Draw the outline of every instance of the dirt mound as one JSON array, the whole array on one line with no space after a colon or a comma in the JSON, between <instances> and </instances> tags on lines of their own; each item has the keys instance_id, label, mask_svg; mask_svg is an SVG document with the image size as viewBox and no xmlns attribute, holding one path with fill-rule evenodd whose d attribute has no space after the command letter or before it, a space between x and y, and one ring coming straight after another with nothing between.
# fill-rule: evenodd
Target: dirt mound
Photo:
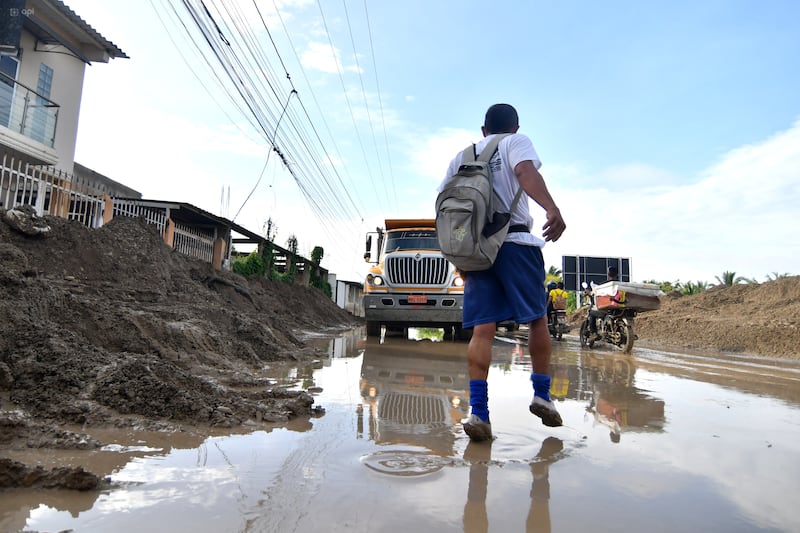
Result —
<instances>
[{"instance_id":1,"label":"dirt mound","mask_svg":"<svg viewBox=\"0 0 800 533\"><path fill-rule=\"evenodd\" d=\"M682 349L723 352L782 358L800 359L800 276L793 276L758 284L743 284L731 286L715 286L702 293L691 295L683 295L677 292L660 297L660 309L641 313L636 318L635 330L638 337L636 345L678 351ZM586 317L586 310L582 309L570 315L569 319L573 334L578 334L581 321Z\"/></svg>"},{"instance_id":2,"label":"dirt mound","mask_svg":"<svg viewBox=\"0 0 800 533\"><path fill-rule=\"evenodd\" d=\"M177 422L198 425L234 426L248 420L280 421L312 412L313 398L305 392L285 390L249 376L270 362L312 360L316 354L302 339L301 331L351 327L361 322L339 308L319 290L262 280L249 280L230 272L215 272L209 264L180 255L166 246L154 228L135 218L119 217L99 229L89 229L77 223L54 217L37 218L29 211L22 211L38 228L49 227L47 231L22 231L14 224L0 223L0 383L0 401L6 400L27 415L25 424L14 423L16 411L0 411L0 424L9 436L13 427L27 444L42 437L36 423L163 427Z\"/></svg>"},{"instance_id":3,"label":"dirt mound","mask_svg":"<svg viewBox=\"0 0 800 533\"><path fill-rule=\"evenodd\" d=\"M636 323L636 330L641 341L651 345L676 348L704 349L788 358L800 358L800 276L793 276L759 284L747 284L713 287L706 292L687 296L672 294L661 297L661 309L640 314Z\"/></svg>"}]
</instances>

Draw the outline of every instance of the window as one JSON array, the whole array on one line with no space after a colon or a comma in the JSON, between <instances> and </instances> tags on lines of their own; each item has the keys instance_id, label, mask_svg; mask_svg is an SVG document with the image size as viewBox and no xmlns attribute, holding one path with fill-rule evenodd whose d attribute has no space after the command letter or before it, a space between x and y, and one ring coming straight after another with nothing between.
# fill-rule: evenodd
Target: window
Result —
<instances>
[{"instance_id":1,"label":"window","mask_svg":"<svg viewBox=\"0 0 800 533\"><path fill-rule=\"evenodd\" d=\"M30 137L40 142L52 145L51 139L47 138L53 136L51 131L49 136L46 133L52 121L48 107L53 78L53 69L43 63L40 66L36 90L37 94L35 99L36 103L32 110L30 126Z\"/></svg>"},{"instance_id":2,"label":"window","mask_svg":"<svg viewBox=\"0 0 800 533\"><path fill-rule=\"evenodd\" d=\"M49 100L52 85L53 75L53 68L41 63L37 85L37 93L45 98Z\"/></svg>"},{"instance_id":3,"label":"window","mask_svg":"<svg viewBox=\"0 0 800 533\"><path fill-rule=\"evenodd\" d=\"M14 80L16 80L19 62L17 57L2 55L0 58L0 93L0 126L10 127L11 116L14 91Z\"/></svg>"},{"instance_id":4,"label":"window","mask_svg":"<svg viewBox=\"0 0 800 533\"><path fill-rule=\"evenodd\" d=\"M387 236L386 247L386 251L392 252L402 250L439 250L439 243L434 230L403 230L401 231L390 231Z\"/></svg>"}]
</instances>

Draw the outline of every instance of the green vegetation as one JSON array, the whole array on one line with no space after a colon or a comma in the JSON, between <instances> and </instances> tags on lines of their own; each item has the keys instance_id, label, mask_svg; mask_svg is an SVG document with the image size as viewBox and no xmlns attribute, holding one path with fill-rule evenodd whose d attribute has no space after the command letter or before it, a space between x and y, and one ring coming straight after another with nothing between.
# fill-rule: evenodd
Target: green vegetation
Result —
<instances>
[{"instance_id":1,"label":"green vegetation","mask_svg":"<svg viewBox=\"0 0 800 533\"><path fill-rule=\"evenodd\" d=\"M680 290L681 293L685 295L697 294L706 291L708 288L708 283L704 281L700 281L694 282L688 281L690 282L686 282Z\"/></svg>"},{"instance_id":2,"label":"green vegetation","mask_svg":"<svg viewBox=\"0 0 800 533\"><path fill-rule=\"evenodd\" d=\"M768 281L774 281L780 279L791 277L791 273L784 273L772 272L771 274L767 274L766 279Z\"/></svg>"},{"instance_id":3,"label":"green vegetation","mask_svg":"<svg viewBox=\"0 0 800 533\"><path fill-rule=\"evenodd\" d=\"M550 266L546 274L545 281L545 286L552 281L557 282L555 283L563 282L562 271L554 266ZM570 313L574 312L577 308L577 296L575 292L571 291L567 291L567 312Z\"/></svg>"},{"instance_id":4,"label":"green vegetation","mask_svg":"<svg viewBox=\"0 0 800 533\"><path fill-rule=\"evenodd\" d=\"M295 235L291 235L287 241L287 249L290 253L287 259L285 272L279 272L274 263L274 244L270 239L263 248L263 252L254 251L243 258L234 257L230 268L235 272L246 277L253 278L266 277L271 280L291 284L295 283L297 271L296 261L298 242ZM321 276L319 265L324 254L323 248L318 246L312 250L311 257L312 264L309 279L309 285L319 289L330 298L332 294L332 289L328 281ZM270 218L267 224L267 231L268 237L275 228Z\"/></svg>"},{"instance_id":5,"label":"green vegetation","mask_svg":"<svg viewBox=\"0 0 800 533\"><path fill-rule=\"evenodd\" d=\"M319 246L315 246L311 253L312 268L309 282L310 286L320 289L325 294L330 298L332 295L332 289L327 280L322 278L319 267L324 254L323 248Z\"/></svg>"},{"instance_id":6,"label":"green vegetation","mask_svg":"<svg viewBox=\"0 0 800 533\"><path fill-rule=\"evenodd\" d=\"M418 340L429 339L435 341L443 341L444 337L444 330L440 328L423 328L416 328L416 339Z\"/></svg>"},{"instance_id":7,"label":"green vegetation","mask_svg":"<svg viewBox=\"0 0 800 533\"><path fill-rule=\"evenodd\" d=\"M735 272L731 271L724 271L721 276L715 276L718 283L718 285L731 286L736 285L742 283L750 283L753 281L741 276L737 277Z\"/></svg>"}]
</instances>

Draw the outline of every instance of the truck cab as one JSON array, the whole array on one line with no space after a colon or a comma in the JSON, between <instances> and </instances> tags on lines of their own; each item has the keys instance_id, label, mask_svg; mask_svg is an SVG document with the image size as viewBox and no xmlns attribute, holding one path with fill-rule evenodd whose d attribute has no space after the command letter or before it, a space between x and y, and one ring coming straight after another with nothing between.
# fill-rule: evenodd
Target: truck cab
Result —
<instances>
[{"instance_id":1,"label":"truck cab","mask_svg":"<svg viewBox=\"0 0 800 533\"><path fill-rule=\"evenodd\" d=\"M381 335L381 326L406 331L408 327L422 327L445 328L445 338L467 338L466 332L461 327L463 303L464 280L454 266L443 257L440 251L433 219L385 219L385 226L367 234L365 260L371 265L364 284L364 308L368 337Z\"/></svg>"}]
</instances>

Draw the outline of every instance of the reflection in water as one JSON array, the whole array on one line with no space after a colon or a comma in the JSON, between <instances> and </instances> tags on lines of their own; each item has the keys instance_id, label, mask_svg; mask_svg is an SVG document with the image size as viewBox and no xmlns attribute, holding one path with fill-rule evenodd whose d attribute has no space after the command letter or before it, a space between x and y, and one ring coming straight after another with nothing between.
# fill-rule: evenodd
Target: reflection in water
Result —
<instances>
[{"instance_id":1,"label":"reflection in water","mask_svg":"<svg viewBox=\"0 0 800 533\"><path fill-rule=\"evenodd\" d=\"M385 343L363 341L363 330L335 341L318 336L305 339L320 350L316 364L279 368L275 365L261 379L291 387L314 385L317 404L325 408L325 416L293 420L288 426L241 428L242 436L225 429L223 434L146 434L116 429L92 435L111 445L100 451L8 451L5 455L26 455L26 462L48 466L83 464L96 473L111 475L118 488L103 492L7 491L0 498L0 531L192 531L197 533L315 531L800 531L800 519L793 503L800 488L800 426L797 421L800 375L796 364L767 369L765 363L700 359L640 351L628 355L601 350L581 350L574 340L554 344L552 393L570 427L546 429L528 414L530 360L518 339L495 343L491 376L499 437L491 443L469 443L458 422L466 414L468 385L464 343L416 341L390 336Z\"/></svg>"},{"instance_id":2,"label":"reflection in water","mask_svg":"<svg viewBox=\"0 0 800 533\"><path fill-rule=\"evenodd\" d=\"M491 459L492 440L487 442L470 442L464 452L464 460L470 463L469 484L463 514L463 528L465 533L484 533L489 531L489 521L486 508L486 500L488 492L488 476ZM530 504L526 520L526 532L548 533L551 531L550 506L550 491L549 466L562 458L563 443L561 439L551 436L544 439L539 451L530 464L531 476Z\"/></svg>"},{"instance_id":3,"label":"reflection in water","mask_svg":"<svg viewBox=\"0 0 800 533\"><path fill-rule=\"evenodd\" d=\"M377 340L368 341L363 356L361 371L360 389L363 403L357 406L357 434L379 444L398 444L423 447L436 455L448 457L454 454L455 435L452 428L466 413L468 406L468 378L462 345L437 343L435 351L431 350L432 343L425 341L412 341L400 338L385 338L382 344Z\"/></svg>"},{"instance_id":4,"label":"reflection in water","mask_svg":"<svg viewBox=\"0 0 800 533\"><path fill-rule=\"evenodd\" d=\"M581 353L577 362L557 362L552 365L553 379L550 394L558 400L573 399L587 402L586 413L594 418L594 425L606 425L609 429L609 436L612 442L619 442L623 431L650 432L662 432L665 424L665 404L663 400L652 397L649 393L635 386L636 365L634 356L629 354L607 353L600 355Z\"/></svg>"}]
</instances>

